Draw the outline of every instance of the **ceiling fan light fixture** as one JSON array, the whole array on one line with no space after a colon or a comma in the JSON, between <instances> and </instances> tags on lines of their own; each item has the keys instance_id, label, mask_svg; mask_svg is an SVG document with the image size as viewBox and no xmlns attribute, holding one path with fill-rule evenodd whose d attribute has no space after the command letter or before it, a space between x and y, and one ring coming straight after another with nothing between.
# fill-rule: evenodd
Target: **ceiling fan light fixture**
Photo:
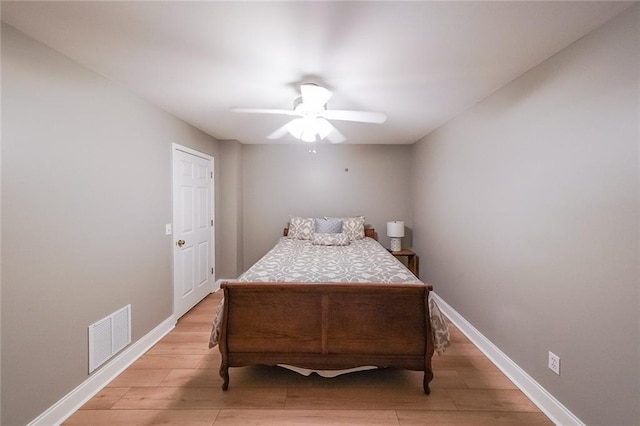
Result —
<instances>
[{"instance_id":1,"label":"ceiling fan light fixture","mask_svg":"<svg viewBox=\"0 0 640 426\"><path fill-rule=\"evenodd\" d=\"M297 139L307 142L316 142L316 136L319 132L318 131L318 119L311 117L304 117L298 119L292 120L288 125L288 130L291 135Z\"/></svg>"},{"instance_id":2,"label":"ceiling fan light fixture","mask_svg":"<svg viewBox=\"0 0 640 426\"><path fill-rule=\"evenodd\" d=\"M300 118L297 118L288 123L286 126L287 129L292 136L297 139L301 139L304 131L305 130L304 119Z\"/></svg>"},{"instance_id":3,"label":"ceiling fan light fixture","mask_svg":"<svg viewBox=\"0 0 640 426\"><path fill-rule=\"evenodd\" d=\"M307 131L303 132L301 139L305 142L315 142L316 140L316 135L315 131L311 130L305 130Z\"/></svg>"},{"instance_id":4,"label":"ceiling fan light fixture","mask_svg":"<svg viewBox=\"0 0 640 426\"><path fill-rule=\"evenodd\" d=\"M321 140L323 140L332 132L334 128L326 119L322 118L317 118L316 121L316 127L318 135L319 136Z\"/></svg>"},{"instance_id":5,"label":"ceiling fan light fixture","mask_svg":"<svg viewBox=\"0 0 640 426\"><path fill-rule=\"evenodd\" d=\"M316 141L317 129L316 125L315 120L305 120L304 126L305 126L300 139L301 139L306 142L314 142Z\"/></svg>"}]
</instances>

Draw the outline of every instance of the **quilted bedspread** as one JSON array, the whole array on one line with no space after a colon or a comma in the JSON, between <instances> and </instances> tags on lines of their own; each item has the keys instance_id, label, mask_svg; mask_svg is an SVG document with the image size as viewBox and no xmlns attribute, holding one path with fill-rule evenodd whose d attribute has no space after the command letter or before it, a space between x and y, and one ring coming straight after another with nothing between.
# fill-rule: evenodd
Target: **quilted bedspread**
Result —
<instances>
[{"instance_id":1,"label":"quilted bedspread","mask_svg":"<svg viewBox=\"0 0 640 426\"><path fill-rule=\"evenodd\" d=\"M282 237L272 249L246 272L239 277L238 281L251 282L334 282L403 283L422 284L398 259L393 256L379 243L375 240L367 237L353 241L348 246L329 246L313 245L310 240L301 240Z\"/></svg>"}]
</instances>

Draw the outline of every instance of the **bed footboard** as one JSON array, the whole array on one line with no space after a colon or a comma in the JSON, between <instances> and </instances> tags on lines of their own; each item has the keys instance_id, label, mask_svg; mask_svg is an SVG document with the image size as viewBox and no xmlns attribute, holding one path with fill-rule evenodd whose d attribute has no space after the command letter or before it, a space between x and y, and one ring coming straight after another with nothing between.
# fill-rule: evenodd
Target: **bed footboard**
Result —
<instances>
[{"instance_id":1,"label":"bed footboard","mask_svg":"<svg viewBox=\"0 0 640 426\"><path fill-rule=\"evenodd\" d=\"M222 284L225 300L221 324L219 345L222 358L220 370L224 390L228 389L229 381L228 368L259 364L271 365L284 364L315 370L337 370L362 366L395 367L424 372L423 387L426 394L430 393L429 383L433 377L431 366L433 347L428 304L430 285L361 283L260 283L226 282Z\"/></svg>"}]
</instances>

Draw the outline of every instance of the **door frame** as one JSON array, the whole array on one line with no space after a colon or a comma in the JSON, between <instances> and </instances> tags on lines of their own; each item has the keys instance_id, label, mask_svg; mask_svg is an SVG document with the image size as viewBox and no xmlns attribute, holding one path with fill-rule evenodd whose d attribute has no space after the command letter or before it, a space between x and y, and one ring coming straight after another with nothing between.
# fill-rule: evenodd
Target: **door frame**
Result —
<instances>
[{"instance_id":1,"label":"door frame","mask_svg":"<svg viewBox=\"0 0 640 426\"><path fill-rule=\"evenodd\" d=\"M213 272L210 278L210 293L214 292L215 284L215 274L216 270L215 253L215 233L216 225L215 202L215 158L209 155L187 147L174 142L172 143L171 162L171 177L172 223L171 247L172 253L172 282L173 296L172 311L175 317L176 311L177 296L176 285L177 280L176 273L176 252L175 247L177 243L175 229L176 201L174 198L175 178L174 171L174 164L176 152L179 151L196 156L209 161L211 166L212 179L211 180L211 214L213 223L211 227L211 258L210 260ZM177 321L178 317L173 319Z\"/></svg>"}]
</instances>

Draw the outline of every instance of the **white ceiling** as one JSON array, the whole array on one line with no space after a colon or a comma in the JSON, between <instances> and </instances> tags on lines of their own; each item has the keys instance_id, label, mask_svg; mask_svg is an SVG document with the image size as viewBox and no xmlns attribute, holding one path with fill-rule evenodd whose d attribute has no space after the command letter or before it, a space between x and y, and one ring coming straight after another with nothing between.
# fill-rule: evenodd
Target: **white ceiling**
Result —
<instances>
[{"instance_id":1,"label":"white ceiling","mask_svg":"<svg viewBox=\"0 0 640 426\"><path fill-rule=\"evenodd\" d=\"M333 122L352 144L411 144L632 5L632 2L520 1L481 2L326 2L295 1L283 2L155 1L89 2L2 2L2 20L220 140L232 139L251 144L274 143L265 137L292 117L231 113L230 106L291 109L300 82L319 82L334 92L328 108L382 111L389 117L383 125L341 122ZM278 142L289 143L295 141L288 136Z\"/></svg>"}]
</instances>

